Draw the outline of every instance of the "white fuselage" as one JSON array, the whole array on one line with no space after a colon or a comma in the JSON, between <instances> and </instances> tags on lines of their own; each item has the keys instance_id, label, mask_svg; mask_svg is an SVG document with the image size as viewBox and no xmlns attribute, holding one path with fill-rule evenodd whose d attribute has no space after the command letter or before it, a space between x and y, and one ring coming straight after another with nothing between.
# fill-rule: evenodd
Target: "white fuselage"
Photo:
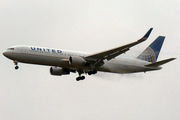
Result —
<instances>
[{"instance_id":1,"label":"white fuselage","mask_svg":"<svg viewBox=\"0 0 180 120\"><path fill-rule=\"evenodd\" d=\"M57 66L74 70L91 70L92 68L85 66L74 66L68 63L70 62L68 61L70 56L80 56L82 57L90 54L87 53L70 51L59 49L48 48L44 47L28 46L14 46L13 49L10 49L10 48L3 53L5 56L12 60L25 63L36 64L40 65ZM134 58L122 57L118 57L118 58L110 60L110 61L105 60L103 65L101 67L97 68L94 69L98 71L117 73L125 73L144 72L154 70L158 70L162 68L160 67L148 67L144 66L151 63L138 59Z\"/></svg>"}]
</instances>

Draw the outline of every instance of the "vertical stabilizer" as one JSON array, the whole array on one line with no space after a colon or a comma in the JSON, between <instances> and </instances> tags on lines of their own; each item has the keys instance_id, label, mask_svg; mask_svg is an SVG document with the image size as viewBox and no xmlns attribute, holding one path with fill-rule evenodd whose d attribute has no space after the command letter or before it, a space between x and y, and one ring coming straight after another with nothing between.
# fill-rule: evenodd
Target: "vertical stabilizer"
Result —
<instances>
[{"instance_id":1,"label":"vertical stabilizer","mask_svg":"<svg viewBox=\"0 0 180 120\"><path fill-rule=\"evenodd\" d=\"M137 58L143 60L154 63L155 62L157 61L161 48L165 38L164 36L160 36L152 43L151 44L151 45L144 50Z\"/></svg>"}]
</instances>

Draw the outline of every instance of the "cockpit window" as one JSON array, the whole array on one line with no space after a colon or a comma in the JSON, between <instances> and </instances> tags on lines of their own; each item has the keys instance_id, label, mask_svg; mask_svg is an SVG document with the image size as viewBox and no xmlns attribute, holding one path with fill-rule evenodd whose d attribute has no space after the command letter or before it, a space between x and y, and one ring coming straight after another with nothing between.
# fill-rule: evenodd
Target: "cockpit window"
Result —
<instances>
[{"instance_id":1,"label":"cockpit window","mask_svg":"<svg viewBox=\"0 0 180 120\"><path fill-rule=\"evenodd\" d=\"M14 50L14 48L9 48L6 50Z\"/></svg>"}]
</instances>

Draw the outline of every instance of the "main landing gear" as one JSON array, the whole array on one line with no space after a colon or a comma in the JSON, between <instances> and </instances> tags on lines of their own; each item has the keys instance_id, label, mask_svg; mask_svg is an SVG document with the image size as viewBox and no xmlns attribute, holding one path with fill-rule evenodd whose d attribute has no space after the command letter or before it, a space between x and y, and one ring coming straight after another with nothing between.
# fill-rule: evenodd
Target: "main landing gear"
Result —
<instances>
[{"instance_id":1,"label":"main landing gear","mask_svg":"<svg viewBox=\"0 0 180 120\"><path fill-rule=\"evenodd\" d=\"M81 70L78 71L79 77L76 78L77 81L84 80L85 78L85 76L81 76L81 74L84 72Z\"/></svg>"},{"instance_id":2,"label":"main landing gear","mask_svg":"<svg viewBox=\"0 0 180 120\"><path fill-rule=\"evenodd\" d=\"M88 72L88 75L96 74L98 72L95 70Z\"/></svg>"},{"instance_id":3,"label":"main landing gear","mask_svg":"<svg viewBox=\"0 0 180 120\"><path fill-rule=\"evenodd\" d=\"M15 66L16 64L15 68L16 70L19 69L18 62L16 61L14 61Z\"/></svg>"},{"instance_id":4,"label":"main landing gear","mask_svg":"<svg viewBox=\"0 0 180 120\"><path fill-rule=\"evenodd\" d=\"M78 72L79 75L80 76L75 79L78 81L86 79L85 78L85 76L81 76L81 74L85 73L89 75L96 74L97 72L98 71L94 70L88 72L81 70L76 71Z\"/></svg>"},{"instance_id":5,"label":"main landing gear","mask_svg":"<svg viewBox=\"0 0 180 120\"><path fill-rule=\"evenodd\" d=\"M85 78L85 76L80 76L75 79L78 81L86 79Z\"/></svg>"}]
</instances>

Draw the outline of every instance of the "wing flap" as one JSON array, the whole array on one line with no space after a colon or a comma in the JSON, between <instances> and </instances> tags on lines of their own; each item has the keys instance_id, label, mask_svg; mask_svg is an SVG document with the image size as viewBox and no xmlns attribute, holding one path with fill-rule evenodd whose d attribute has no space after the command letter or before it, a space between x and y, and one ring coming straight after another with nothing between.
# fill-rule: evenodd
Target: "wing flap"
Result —
<instances>
[{"instance_id":1,"label":"wing flap","mask_svg":"<svg viewBox=\"0 0 180 120\"><path fill-rule=\"evenodd\" d=\"M129 50L129 48L125 48L120 51L117 51L109 55L105 56L105 59L109 60L108 61L123 53L124 53Z\"/></svg>"}]
</instances>

